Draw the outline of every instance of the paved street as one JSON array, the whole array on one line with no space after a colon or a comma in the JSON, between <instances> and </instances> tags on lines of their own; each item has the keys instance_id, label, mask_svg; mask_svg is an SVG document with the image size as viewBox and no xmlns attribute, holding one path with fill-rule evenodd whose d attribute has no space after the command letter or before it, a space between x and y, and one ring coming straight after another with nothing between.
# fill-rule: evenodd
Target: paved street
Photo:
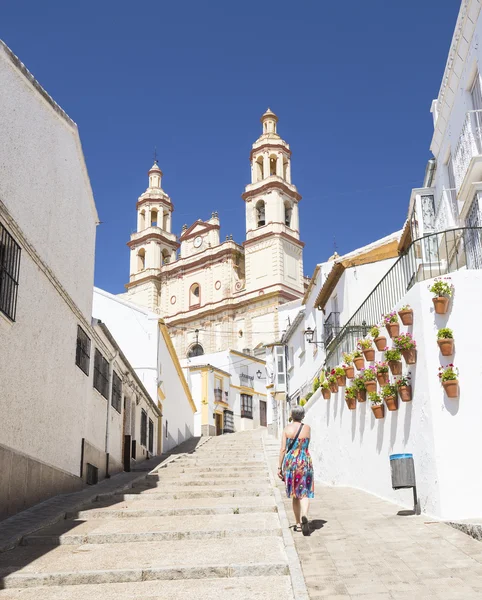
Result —
<instances>
[{"instance_id":1,"label":"paved street","mask_svg":"<svg viewBox=\"0 0 482 600\"><path fill-rule=\"evenodd\" d=\"M315 492L316 498L312 503L310 515L316 528L309 538L295 532L295 544L300 557L310 598L330 600L400 600L431 599L450 600L460 599L469 600L482 598L482 543L444 524L431 522L425 517L397 516L399 507L358 490L317 485ZM271 466L276 469L275 457L280 446L273 440L268 440L267 445ZM290 501L285 498L285 508L292 525L293 521Z\"/></svg>"}]
</instances>

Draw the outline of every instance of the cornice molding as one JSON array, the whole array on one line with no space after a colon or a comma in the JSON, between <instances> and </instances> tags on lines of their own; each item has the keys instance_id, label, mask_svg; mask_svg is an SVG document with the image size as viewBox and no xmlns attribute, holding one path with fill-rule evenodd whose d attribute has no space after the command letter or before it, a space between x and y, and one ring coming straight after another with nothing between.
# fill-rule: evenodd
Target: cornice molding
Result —
<instances>
[{"instance_id":1,"label":"cornice molding","mask_svg":"<svg viewBox=\"0 0 482 600\"><path fill-rule=\"evenodd\" d=\"M180 243L174 240L170 240L161 234L153 232L151 232L137 239L127 242L127 246L131 249L143 244L147 241L155 240L163 242L171 246L176 248L176 249L180 247Z\"/></svg>"},{"instance_id":2,"label":"cornice molding","mask_svg":"<svg viewBox=\"0 0 482 600\"><path fill-rule=\"evenodd\" d=\"M276 180L267 183L255 189L244 192L241 196L245 201L249 201L250 199L259 195L265 194L268 190L275 189L280 189L287 195L291 198L296 199L294 200L299 201L303 198L298 192L291 189L290 185L292 185L280 180Z\"/></svg>"}]
</instances>

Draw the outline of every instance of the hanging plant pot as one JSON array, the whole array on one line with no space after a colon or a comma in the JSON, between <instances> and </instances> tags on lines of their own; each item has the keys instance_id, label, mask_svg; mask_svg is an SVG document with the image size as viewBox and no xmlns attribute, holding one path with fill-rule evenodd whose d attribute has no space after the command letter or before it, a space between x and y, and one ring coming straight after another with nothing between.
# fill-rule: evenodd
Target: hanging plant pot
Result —
<instances>
[{"instance_id":1,"label":"hanging plant pot","mask_svg":"<svg viewBox=\"0 0 482 600\"><path fill-rule=\"evenodd\" d=\"M376 419L383 419L384 417L384 407L383 403L378 405L372 405L372 410Z\"/></svg>"},{"instance_id":2,"label":"hanging plant pot","mask_svg":"<svg viewBox=\"0 0 482 600\"><path fill-rule=\"evenodd\" d=\"M355 374L355 370L353 366L348 366L344 368L345 370L346 377L350 379L353 379Z\"/></svg>"},{"instance_id":3,"label":"hanging plant pot","mask_svg":"<svg viewBox=\"0 0 482 600\"><path fill-rule=\"evenodd\" d=\"M384 336L379 336L374 339L374 341L376 348L380 351L384 351L387 346L387 338Z\"/></svg>"},{"instance_id":4,"label":"hanging plant pot","mask_svg":"<svg viewBox=\"0 0 482 600\"><path fill-rule=\"evenodd\" d=\"M404 402L408 402L412 400L412 390L411 386L402 386L400 387L399 388L399 393L400 399Z\"/></svg>"},{"instance_id":5,"label":"hanging plant pot","mask_svg":"<svg viewBox=\"0 0 482 600\"><path fill-rule=\"evenodd\" d=\"M413 324L413 310L411 309L406 309L404 310L399 310L398 314L403 324L404 325L408 326Z\"/></svg>"},{"instance_id":6,"label":"hanging plant pot","mask_svg":"<svg viewBox=\"0 0 482 600\"><path fill-rule=\"evenodd\" d=\"M353 362L357 370L359 371L364 368L365 364L365 359L362 357L358 357L360 358L354 358Z\"/></svg>"},{"instance_id":7,"label":"hanging plant pot","mask_svg":"<svg viewBox=\"0 0 482 600\"><path fill-rule=\"evenodd\" d=\"M445 356L449 356L453 355L454 351L454 339L452 338L442 338L437 340L437 342L440 349L442 355Z\"/></svg>"},{"instance_id":8,"label":"hanging plant pot","mask_svg":"<svg viewBox=\"0 0 482 600\"><path fill-rule=\"evenodd\" d=\"M346 386L346 375L342 375L344 376L338 376L336 377L338 386L342 387Z\"/></svg>"},{"instance_id":9,"label":"hanging plant pot","mask_svg":"<svg viewBox=\"0 0 482 600\"><path fill-rule=\"evenodd\" d=\"M362 351L367 361L374 361L375 359L375 350L372 348L370 348Z\"/></svg>"},{"instance_id":10,"label":"hanging plant pot","mask_svg":"<svg viewBox=\"0 0 482 600\"><path fill-rule=\"evenodd\" d=\"M325 400L329 400L331 396L331 393L329 389L322 388L322 395Z\"/></svg>"},{"instance_id":11,"label":"hanging plant pot","mask_svg":"<svg viewBox=\"0 0 482 600\"><path fill-rule=\"evenodd\" d=\"M347 405L349 410L355 410L356 408L356 399L354 398L346 398L345 396L345 401Z\"/></svg>"},{"instance_id":12,"label":"hanging plant pot","mask_svg":"<svg viewBox=\"0 0 482 600\"><path fill-rule=\"evenodd\" d=\"M440 296L432 298L432 300L434 305L435 311L438 314L445 314L447 313L450 300L450 298L445 296Z\"/></svg>"},{"instance_id":13,"label":"hanging plant pot","mask_svg":"<svg viewBox=\"0 0 482 600\"><path fill-rule=\"evenodd\" d=\"M377 382L374 380L370 381L366 381L364 382L365 386L367 392L376 392L377 388Z\"/></svg>"},{"instance_id":14,"label":"hanging plant pot","mask_svg":"<svg viewBox=\"0 0 482 600\"><path fill-rule=\"evenodd\" d=\"M385 326L390 337L393 338L399 335L400 329L400 327L399 323L389 323L385 325Z\"/></svg>"},{"instance_id":15,"label":"hanging plant pot","mask_svg":"<svg viewBox=\"0 0 482 600\"><path fill-rule=\"evenodd\" d=\"M383 372L381 373L377 373L377 377L378 383L380 386L388 385L390 381L389 380L389 373L387 372Z\"/></svg>"},{"instance_id":16,"label":"hanging plant pot","mask_svg":"<svg viewBox=\"0 0 482 600\"><path fill-rule=\"evenodd\" d=\"M398 409L398 397L394 395L395 396L389 396L384 399L387 407L389 411L394 411Z\"/></svg>"},{"instance_id":17,"label":"hanging plant pot","mask_svg":"<svg viewBox=\"0 0 482 600\"><path fill-rule=\"evenodd\" d=\"M329 390L333 393L337 393L338 391L338 384L336 383L331 383L329 386Z\"/></svg>"},{"instance_id":18,"label":"hanging plant pot","mask_svg":"<svg viewBox=\"0 0 482 600\"><path fill-rule=\"evenodd\" d=\"M459 385L458 380L449 380L447 381L443 381L442 384L444 388L448 398L457 398L459 395Z\"/></svg>"},{"instance_id":19,"label":"hanging plant pot","mask_svg":"<svg viewBox=\"0 0 482 600\"><path fill-rule=\"evenodd\" d=\"M402 373L402 361L392 360L387 362L391 371L393 375L401 375Z\"/></svg>"},{"instance_id":20,"label":"hanging plant pot","mask_svg":"<svg viewBox=\"0 0 482 600\"><path fill-rule=\"evenodd\" d=\"M417 356L417 352L416 348L412 348L407 350L402 351L402 355L407 365L411 365L416 363Z\"/></svg>"},{"instance_id":21,"label":"hanging plant pot","mask_svg":"<svg viewBox=\"0 0 482 600\"><path fill-rule=\"evenodd\" d=\"M357 398L358 402L366 402L366 394L367 394L366 390L357 390Z\"/></svg>"}]
</instances>

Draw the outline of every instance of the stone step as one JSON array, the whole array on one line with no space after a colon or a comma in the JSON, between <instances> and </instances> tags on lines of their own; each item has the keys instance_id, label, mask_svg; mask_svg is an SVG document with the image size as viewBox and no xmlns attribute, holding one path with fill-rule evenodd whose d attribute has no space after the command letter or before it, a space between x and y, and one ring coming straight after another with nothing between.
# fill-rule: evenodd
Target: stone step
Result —
<instances>
[{"instance_id":1,"label":"stone step","mask_svg":"<svg viewBox=\"0 0 482 600\"><path fill-rule=\"evenodd\" d=\"M223 488L218 488L214 489L208 486L180 487L166 491L159 491L163 487L145 489L137 488L140 493L123 493L122 496L127 501L135 501L147 496L151 496L158 499L170 499L174 500L188 498L203 498L210 497L214 498L244 496L252 496L256 497L263 496L272 496L273 492L272 488L268 486L259 487L237 486L227 485Z\"/></svg>"},{"instance_id":2,"label":"stone step","mask_svg":"<svg viewBox=\"0 0 482 600\"><path fill-rule=\"evenodd\" d=\"M238 477L243 475L250 476L258 476L262 477L267 475L268 471L266 467L248 468L235 466L231 467L173 467L158 472L158 474L161 479L165 473L168 476L178 476L207 478L220 477Z\"/></svg>"},{"instance_id":3,"label":"stone step","mask_svg":"<svg viewBox=\"0 0 482 600\"><path fill-rule=\"evenodd\" d=\"M163 517L146 517L126 520L112 519L82 521L78 520L63 521L27 537L22 541L23 545L47 545L51 546L67 544L73 545L90 544L123 543L191 539L238 537L253 537L282 535L277 514L273 513L243 515L236 513L239 509L233 508L230 514L207 516L190 515Z\"/></svg>"},{"instance_id":4,"label":"stone step","mask_svg":"<svg viewBox=\"0 0 482 600\"><path fill-rule=\"evenodd\" d=\"M232 539L209 539L135 543L126 547L108 543L97 544L46 546L40 555L37 546L23 546L0 555L0 580L4 589L43 586L57 586L127 582L137 582L151 580L196 579L234 577L288 575L287 559L282 537L263 537L239 538L234 544Z\"/></svg>"},{"instance_id":5,"label":"stone step","mask_svg":"<svg viewBox=\"0 0 482 600\"><path fill-rule=\"evenodd\" d=\"M55 586L42 588L41 592L36 588L0 590L0 600L87 600L154 600L211 600L216 597L226 600L290 600L294 598L292 591L290 577L285 575L277 577L266 576L218 579L193 579L154 581L140 581L132 583L105 583L94 586L90 585Z\"/></svg>"},{"instance_id":6,"label":"stone step","mask_svg":"<svg viewBox=\"0 0 482 600\"><path fill-rule=\"evenodd\" d=\"M249 484L252 486L266 486L270 482L268 477L261 477L251 478L242 476L229 478L229 481L225 478L204 479L204 478L197 479L189 476L180 476L176 478L172 477L167 477L161 478L157 481L145 481L135 484L132 489L154 489L158 488L167 489L187 487L211 487L242 486Z\"/></svg>"}]
</instances>

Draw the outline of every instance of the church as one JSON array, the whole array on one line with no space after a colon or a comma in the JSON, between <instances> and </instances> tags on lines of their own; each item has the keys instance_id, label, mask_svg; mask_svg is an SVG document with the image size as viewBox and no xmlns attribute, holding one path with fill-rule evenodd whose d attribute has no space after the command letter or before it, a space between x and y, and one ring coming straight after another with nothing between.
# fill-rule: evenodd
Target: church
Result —
<instances>
[{"instance_id":1,"label":"church","mask_svg":"<svg viewBox=\"0 0 482 600\"><path fill-rule=\"evenodd\" d=\"M302 297L307 283L303 273L303 243L300 239L298 207L301 197L291 179L291 153L289 145L277 132L278 117L269 109L261 116L262 133L254 143L250 154L251 181L244 190L246 236L241 245L231 238L220 240L220 220L217 211L206 222L199 219L190 226L184 225L179 238L172 230L173 202L162 186L163 174L156 161L148 172L149 186L137 200L137 229L128 243L130 250L130 277L125 298L157 313L165 319L176 350L180 359L232 349L249 354L264 353L263 346L279 339L281 332L277 309L282 304Z\"/></svg>"}]
</instances>

